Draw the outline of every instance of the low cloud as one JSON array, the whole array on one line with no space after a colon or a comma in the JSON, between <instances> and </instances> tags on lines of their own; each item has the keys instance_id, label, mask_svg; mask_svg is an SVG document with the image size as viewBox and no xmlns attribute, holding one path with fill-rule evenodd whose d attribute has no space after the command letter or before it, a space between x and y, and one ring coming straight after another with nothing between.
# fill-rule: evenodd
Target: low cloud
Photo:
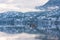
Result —
<instances>
[{"instance_id":1,"label":"low cloud","mask_svg":"<svg viewBox=\"0 0 60 40\"><path fill-rule=\"evenodd\" d=\"M10 10L13 11L11 10L16 11L24 12L37 11L42 11L34 8L37 6L42 6L48 2L50 0L3 0L1 1L0 2L0 6L1 4L0 9L1 12L4 11Z\"/></svg>"}]
</instances>

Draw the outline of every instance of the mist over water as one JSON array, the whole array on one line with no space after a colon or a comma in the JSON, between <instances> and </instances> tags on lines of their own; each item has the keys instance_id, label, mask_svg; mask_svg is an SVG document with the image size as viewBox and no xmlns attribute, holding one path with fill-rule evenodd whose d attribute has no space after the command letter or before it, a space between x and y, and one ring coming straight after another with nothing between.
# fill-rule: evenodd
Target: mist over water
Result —
<instances>
[{"instance_id":1,"label":"mist over water","mask_svg":"<svg viewBox=\"0 0 60 40\"><path fill-rule=\"evenodd\" d=\"M39 40L34 38L38 36L40 35L34 34L30 34L26 33L14 34L9 34L2 32L0 32L0 40Z\"/></svg>"}]
</instances>

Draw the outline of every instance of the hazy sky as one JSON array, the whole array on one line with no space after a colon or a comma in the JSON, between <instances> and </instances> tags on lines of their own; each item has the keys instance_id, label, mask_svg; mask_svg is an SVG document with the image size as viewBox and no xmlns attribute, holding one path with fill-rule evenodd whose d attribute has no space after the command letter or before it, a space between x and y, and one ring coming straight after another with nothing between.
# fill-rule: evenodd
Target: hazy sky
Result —
<instances>
[{"instance_id":1,"label":"hazy sky","mask_svg":"<svg viewBox=\"0 0 60 40\"><path fill-rule=\"evenodd\" d=\"M7 10L12 11L12 10L15 11L25 12L32 11L41 11L34 8L37 6L42 6L48 2L50 0L0 0L0 9L1 13L3 11L9 11Z\"/></svg>"}]
</instances>

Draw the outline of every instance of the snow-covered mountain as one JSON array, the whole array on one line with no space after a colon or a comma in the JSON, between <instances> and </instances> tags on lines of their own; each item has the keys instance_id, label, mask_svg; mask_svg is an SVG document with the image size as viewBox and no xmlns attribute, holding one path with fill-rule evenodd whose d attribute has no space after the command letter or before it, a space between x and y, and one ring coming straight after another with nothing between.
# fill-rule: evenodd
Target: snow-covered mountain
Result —
<instances>
[{"instance_id":1,"label":"snow-covered mountain","mask_svg":"<svg viewBox=\"0 0 60 40\"><path fill-rule=\"evenodd\" d=\"M52 6L60 6L60 0L51 0L44 5L45 6L49 6L47 5Z\"/></svg>"}]
</instances>

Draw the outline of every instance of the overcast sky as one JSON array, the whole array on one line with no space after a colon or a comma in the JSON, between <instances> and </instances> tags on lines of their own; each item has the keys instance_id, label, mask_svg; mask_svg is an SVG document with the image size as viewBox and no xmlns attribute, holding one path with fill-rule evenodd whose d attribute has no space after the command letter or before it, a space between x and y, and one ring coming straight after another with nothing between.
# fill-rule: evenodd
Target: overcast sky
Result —
<instances>
[{"instance_id":1,"label":"overcast sky","mask_svg":"<svg viewBox=\"0 0 60 40\"><path fill-rule=\"evenodd\" d=\"M22 12L35 11L42 11L34 8L37 6L42 6L46 4L49 0L0 0L0 12L5 11L18 11Z\"/></svg>"}]
</instances>

